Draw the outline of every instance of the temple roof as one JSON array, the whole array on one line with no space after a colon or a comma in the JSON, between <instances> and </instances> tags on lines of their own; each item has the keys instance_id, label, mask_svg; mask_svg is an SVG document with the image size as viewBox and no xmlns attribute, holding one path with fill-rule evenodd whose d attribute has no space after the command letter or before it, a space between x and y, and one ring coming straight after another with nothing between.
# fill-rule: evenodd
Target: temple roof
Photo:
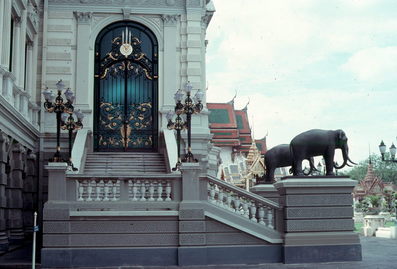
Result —
<instances>
[{"instance_id":1,"label":"temple roof","mask_svg":"<svg viewBox=\"0 0 397 269\"><path fill-rule=\"evenodd\" d=\"M233 100L227 103L207 103L208 110L210 111L209 120L209 124L210 130L213 135L212 141L215 145L220 147L231 146L235 147L240 152L248 154L250 148L252 143L252 137L251 130L248 119L247 106L240 110L234 110L234 96Z\"/></svg>"}]
</instances>

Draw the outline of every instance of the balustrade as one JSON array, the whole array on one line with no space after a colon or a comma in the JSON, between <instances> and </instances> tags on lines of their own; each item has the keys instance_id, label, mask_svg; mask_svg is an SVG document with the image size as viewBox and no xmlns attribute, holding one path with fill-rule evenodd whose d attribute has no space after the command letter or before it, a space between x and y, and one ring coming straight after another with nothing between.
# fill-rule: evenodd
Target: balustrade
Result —
<instances>
[{"instance_id":1,"label":"balustrade","mask_svg":"<svg viewBox=\"0 0 397 269\"><path fill-rule=\"evenodd\" d=\"M115 178L88 178L86 179L76 179L77 185L77 201L91 202L108 201L112 202L117 201L124 200L121 193L124 186L127 187L127 196L125 200L136 201L153 201L160 202L173 200L172 185L172 181L167 179L163 180L159 179L137 179Z\"/></svg>"},{"instance_id":2,"label":"balustrade","mask_svg":"<svg viewBox=\"0 0 397 269\"><path fill-rule=\"evenodd\" d=\"M269 202L244 192L245 191L238 191L235 187L231 188L224 183L222 185L216 183L210 180L207 185L208 191L208 198L209 202L217 206L236 213L237 214L252 221L268 227L274 230L274 222L275 206L270 204Z\"/></svg>"}]
</instances>

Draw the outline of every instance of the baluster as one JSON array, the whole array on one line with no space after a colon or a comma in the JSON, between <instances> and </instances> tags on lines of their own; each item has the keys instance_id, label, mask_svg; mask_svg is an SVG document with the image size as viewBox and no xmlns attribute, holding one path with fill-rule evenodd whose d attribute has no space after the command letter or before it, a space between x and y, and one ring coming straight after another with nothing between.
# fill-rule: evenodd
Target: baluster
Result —
<instances>
[{"instance_id":1,"label":"baluster","mask_svg":"<svg viewBox=\"0 0 397 269\"><path fill-rule=\"evenodd\" d=\"M257 210L256 205L254 201L252 201L250 205L251 221L257 222L256 213Z\"/></svg>"},{"instance_id":2,"label":"baluster","mask_svg":"<svg viewBox=\"0 0 397 269\"><path fill-rule=\"evenodd\" d=\"M267 225L268 227L273 229L274 228L273 221L273 209L269 208L267 208L267 221L268 221Z\"/></svg>"},{"instance_id":3,"label":"baluster","mask_svg":"<svg viewBox=\"0 0 397 269\"><path fill-rule=\"evenodd\" d=\"M230 191L226 193L226 205L228 210L233 210L231 203L232 205L232 196Z\"/></svg>"},{"instance_id":4,"label":"baluster","mask_svg":"<svg viewBox=\"0 0 397 269\"><path fill-rule=\"evenodd\" d=\"M152 181L151 180L149 187L149 199L147 200L152 201L154 201L155 200L153 196L154 196L154 193L155 189Z\"/></svg>"},{"instance_id":5,"label":"baluster","mask_svg":"<svg viewBox=\"0 0 397 269\"><path fill-rule=\"evenodd\" d=\"M109 180L104 180L104 197L103 201L109 201L109 191L110 189L108 185L109 184Z\"/></svg>"},{"instance_id":6,"label":"baluster","mask_svg":"<svg viewBox=\"0 0 397 269\"><path fill-rule=\"evenodd\" d=\"M132 201L136 201L138 200L137 197L138 188L138 184L136 180L133 180L132 183Z\"/></svg>"},{"instance_id":7,"label":"baluster","mask_svg":"<svg viewBox=\"0 0 397 269\"><path fill-rule=\"evenodd\" d=\"M249 206L248 201L244 201L242 204L243 209L244 213L244 217L248 218L249 220Z\"/></svg>"},{"instance_id":8,"label":"baluster","mask_svg":"<svg viewBox=\"0 0 397 269\"><path fill-rule=\"evenodd\" d=\"M214 203L216 203L215 196L216 193L214 184L210 184L210 193L209 191L210 196L210 198L209 196L211 202Z\"/></svg>"},{"instance_id":9,"label":"baluster","mask_svg":"<svg viewBox=\"0 0 397 269\"><path fill-rule=\"evenodd\" d=\"M220 207L224 207L224 202L223 204L224 196L223 188L220 188L219 190L218 199L218 203Z\"/></svg>"},{"instance_id":10,"label":"baluster","mask_svg":"<svg viewBox=\"0 0 397 269\"><path fill-rule=\"evenodd\" d=\"M78 180L78 201L84 201L83 197L84 189L83 182L82 180Z\"/></svg>"},{"instance_id":11,"label":"baluster","mask_svg":"<svg viewBox=\"0 0 397 269\"><path fill-rule=\"evenodd\" d=\"M92 182L88 180L87 181L87 194L88 198L87 196L86 201L92 201L91 195L92 195L93 188L92 186Z\"/></svg>"},{"instance_id":12,"label":"baluster","mask_svg":"<svg viewBox=\"0 0 397 269\"><path fill-rule=\"evenodd\" d=\"M146 201L145 194L146 196L146 185L147 181L143 181L141 185L141 196L140 201Z\"/></svg>"},{"instance_id":13,"label":"baluster","mask_svg":"<svg viewBox=\"0 0 397 269\"><path fill-rule=\"evenodd\" d=\"M163 189L162 182L160 181L158 181L157 191L158 195L157 201L163 201L162 195L163 191Z\"/></svg>"},{"instance_id":14,"label":"baluster","mask_svg":"<svg viewBox=\"0 0 397 269\"><path fill-rule=\"evenodd\" d=\"M266 224L264 221L264 214L265 216L264 208L261 204L259 207L258 214L259 220L259 224L267 225Z\"/></svg>"},{"instance_id":15,"label":"baluster","mask_svg":"<svg viewBox=\"0 0 397 269\"><path fill-rule=\"evenodd\" d=\"M111 182L112 186L112 192L113 196L112 201L116 201L118 200L116 196L117 192L117 183L120 181L116 180L112 180Z\"/></svg>"},{"instance_id":16,"label":"baluster","mask_svg":"<svg viewBox=\"0 0 397 269\"><path fill-rule=\"evenodd\" d=\"M235 212L239 214L241 214L240 209L240 204L241 202L239 197L238 196L237 194L233 201L235 209Z\"/></svg>"},{"instance_id":17,"label":"baluster","mask_svg":"<svg viewBox=\"0 0 397 269\"><path fill-rule=\"evenodd\" d=\"M166 197L165 201L171 201L171 197L170 199L172 188L171 190L171 185L169 181L167 181L166 186Z\"/></svg>"},{"instance_id":18,"label":"baluster","mask_svg":"<svg viewBox=\"0 0 397 269\"><path fill-rule=\"evenodd\" d=\"M106 184L103 179L102 181L101 179L100 184L101 192L100 190L101 196L101 201L104 201L105 195L105 188Z\"/></svg>"},{"instance_id":19,"label":"baluster","mask_svg":"<svg viewBox=\"0 0 397 269\"><path fill-rule=\"evenodd\" d=\"M95 194L96 196L95 201L101 201L100 195L101 191L100 184L101 181L97 179L94 181L96 182L95 185Z\"/></svg>"}]
</instances>

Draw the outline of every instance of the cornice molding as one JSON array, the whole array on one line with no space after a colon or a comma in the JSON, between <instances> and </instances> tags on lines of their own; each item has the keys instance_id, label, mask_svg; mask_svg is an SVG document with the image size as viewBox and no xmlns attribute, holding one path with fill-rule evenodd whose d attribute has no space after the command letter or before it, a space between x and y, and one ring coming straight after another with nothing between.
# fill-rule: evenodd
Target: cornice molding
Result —
<instances>
[{"instance_id":1,"label":"cornice molding","mask_svg":"<svg viewBox=\"0 0 397 269\"><path fill-rule=\"evenodd\" d=\"M98 5L115 6L119 5L121 7L129 6L140 7L144 6L145 7L154 7L152 6L161 7L181 7L185 5L185 0L49 0L49 5L74 5L81 6ZM195 2L200 2L200 0L188 0Z\"/></svg>"}]
</instances>

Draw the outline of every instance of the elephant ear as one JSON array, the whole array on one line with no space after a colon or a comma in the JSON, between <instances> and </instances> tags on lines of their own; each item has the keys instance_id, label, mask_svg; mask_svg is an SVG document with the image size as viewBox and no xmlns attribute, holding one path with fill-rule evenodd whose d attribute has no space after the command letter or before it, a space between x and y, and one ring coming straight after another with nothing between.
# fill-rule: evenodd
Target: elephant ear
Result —
<instances>
[{"instance_id":1,"label":"elephant ear","mask_svg":"<svg viewBox=\"0 0 397 269\"><path fill-rule=\"evenodd\" d=\"M348 140L346 135L344 131L340 129L338 131L337 129L337 134L336 138L337 136L336 143L337 147L340 147L344 145L347 141Z\"/></svg>"}]
</instances>

